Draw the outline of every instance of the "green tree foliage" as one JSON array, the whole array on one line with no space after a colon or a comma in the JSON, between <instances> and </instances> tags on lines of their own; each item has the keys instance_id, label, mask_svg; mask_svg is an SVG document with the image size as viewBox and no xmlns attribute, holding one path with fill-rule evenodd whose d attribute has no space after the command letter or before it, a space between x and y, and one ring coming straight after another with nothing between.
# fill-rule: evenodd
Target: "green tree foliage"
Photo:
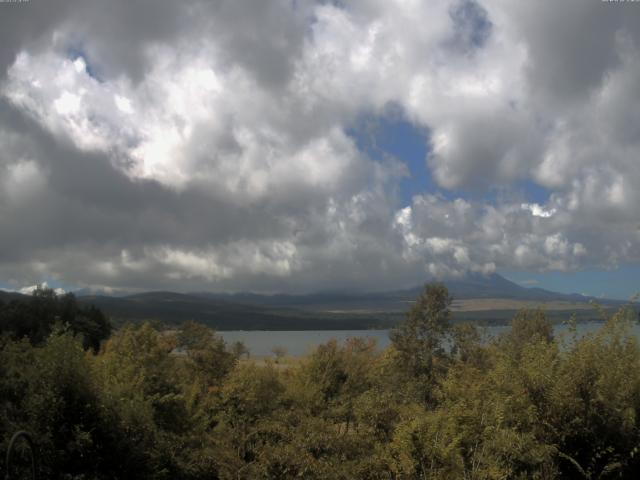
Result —
<instances>
[{"instance_id":1,"label":"green tree foliage","mask_svg":"<svg viewBox=\"0 0 640 480\"><path fill-rule=\"evenodd\" d=\"M528 345L540 342L551 343L553 339L553 327L546 317L546 314L540 310L522 310L516 314L511 323L511 329L504 334L500 340L501 347L507 350L512 354L518 357L523 349Z\"/></svg>"},{"instance_id":2,"label":"green tree foliage","mask_svg":"<svg viewBox=\"0 0 640 480\"><path fill-rule=\"evenodd\" d=\"M26 337L34 344L40 344L44 342L57 322L69 327L72 333L80 335L85 349L91 348L95 353L99 350L100 342L109 337L111 330L111 323L100 310L93 306L81 307L72 293L58 295L51 289L38 287L27 300L13 300L6 304L0 304L0 334L4 333L15 339Z\"/></svg>"},{"instance_id":3,"label":"green tree foliage","mask_svg":"<svg viewBox=\"0 0 640 480\"><path fill-rule=\"evenodd\" d=\"M218 385L223 377L231 370L238 359L243 354L244 350L241 346L234 345L234 350L229 351L224 341L214 331L203 325L190 321L183 325L176 339L176 346L186 353L185 366L190 372L192 376L198 377L205 387Z\"/></svg>"},{"instance_id":4,"label":"green tree foliage","mask_svg":"<svg viewBox=\"0 0 640 480\"><path fill-rule=\"evenodd\" d=\"M0 450L5 451L10 434L18 430L27 430L34 436L41 463L41 478L117 478L119 464L126 461L129 450L118 447L128 442L125 432L117 429L103 414L101 396L92 378L91 358L84 352L82 342L68 330L55 328L45 343L37 348L32 347L26 339L18 341L7 341L6 337L0 355Z\"/></svg>"},{"instance_id":5,"label":"green tree foliage","mask_svg":"<svg viewBox=\"0 0 640 480\"><path fill-rule=\"evenodd\" d=\"M390 336L392 343L398 354L401 367L411 376L416 379L420 390L420 394L427 403L432 403L434 399L434 389L436 377L442 373L446 356L444 343L449 335L451 327L451 313L449 308L453 300L443 284L427 284L423 292L416 300L403 323L391 332Z\"/></svg>"},{"instance_id":6,"label":"green tree foliage","mask_svg":"<svg viewBox=\"0 0 640 480\"><path fill-rule=\"evenodd\" d=\"M5 449L11 434L20 428L32 432L42 456L42 479L363 479L367 480L462 479L592 479L635 478L640 470L640 347L632 329L632 314L624 309L609 318L597 332L582 337L575 333L556 337L543 311L522 311L515 316L510 329L496 339L484 339L480 330L469 324L451 325L450 297L442 285L427 286L402 325L392 334L393 344L382 352L373 342L357 339L327 342L302 359L248 359L241 345L227 346L214 331L190 321L178 331L160 331L149 324L122 327L100 344L86 344L87 327L77 328L82 311L71 298L39 293L32 305L5 304L0 311L24 309L22 318L31 319L24 331L6 330L0 337L0 450Z\"/></svg>"}]
</instances>

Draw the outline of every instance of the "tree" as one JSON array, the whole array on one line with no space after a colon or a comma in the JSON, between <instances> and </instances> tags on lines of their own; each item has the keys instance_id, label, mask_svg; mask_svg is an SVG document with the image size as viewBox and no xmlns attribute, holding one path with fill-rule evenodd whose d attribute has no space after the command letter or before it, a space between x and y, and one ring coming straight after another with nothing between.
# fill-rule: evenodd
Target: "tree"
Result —
<instances>
[{"instance_id":1,"label":"tree","mask_svg":"<svg viewBox=\"0 0 640 480\"><path fill-rule=\"evenodd\" d=\"M450 325L451 313L449 308L452 302L452 298L444 285L439 283L426 284L423 293L419 296L402 324L391 332L390 337L394 348L398 351L401 364L408 373L419 380L422 386L422 393L427 401L432 400L431 390L435 374L435 367L445 358L444 342L450 331Z\"/></svg>"},{"instance_id":2,"label":"tree","mask_svg":"<svg viewBox=\"0 0 640 480\"><path fill-rule=\"evenodd\" d=\"M95 354L100 348L101 341L108 338L111 332L111 324L104 314L96 307L92 305L88 307L80 309L70 325L74 333L83 335L83 346L86 350L91 348Z\"/></svg>"},{"instance_id":3,"label":"tree","mask_svg":"<svg viewBox=\"0 0 640 480\"><path fill-rule=\"evenodd\" d=\"M35 345L43 344L51 333L55 324L67 325L74 335L81 335L83 339L83 346L85 350L91 348L96 354L99 349L101 342L110 336L111 330L111 325L108 319L99 309L92 305L81 308L72 292L59 296L51 289L39 287L34 290L32 296L24 300L13 300L5 306L0 305L0 332L7 332L12 338L17 339L28 337L31 343Z\"/></svg>"},{"instance_id":4,"label":"tree","mask_svg":"<svg viewBox=\"0 0 640 480\"><path fill-rule=\"evenodd\" d=\"M464 323L453 326L451 334L452 340L451 354L453 358L464 363L470 363L479 368L483 368L487 361L487 353L483 347L483 339L481 333L476 326L470 323Z\"/></svg>"},{"instance_id":5,"label":"tree","mask_svg":"<svg viewBox=\"0 0 640 480\"><path fill-rule=\"evenodd\" d=\"M192 427L179 382L181 372L178 367L176 357L170 355L174 345L173 339L157 333L149 323L138 326L128 325L118 330L106 343L98 356L92 357L93 377L100 396L99 400L103 413L118 434L118 442L112 455L121 457L116 465L120 472L112 478L179 478L175 473L178 467L176 451L182 451L182 437ZM164 472L153 476L151 472Z\"/></svg>"},{"instance_id":6,"label":"tree","mask_svg":"<svg viewBox=\"0 0 640 480\"><path fill-rule=\"evenodd\" d=\"M512 321L510 329L501 336L498 341L500 348L506 352L517 362L521 355L523 349L528 345L541 342L548 344L553 341L553 328L544 311L539 309L533 310L523 309L516 314Z\"/></svg>"},{"instance_id":7,"label":"tree","mask_svg":"<svg viewBox=\"0 0 640 480\"><path fill-rule=\"evenodd\" d=\"M183 324L177 339L178 345L186 350L187 361L185 365L208 386L217 385L222 379L234 366L238 358L234 352L229 352L222 337L206 326L192 321L188 321Z\"/></svg>"},{"instance_id":8,"label":"tree","mask_svg":"<svg viewBox=\"0 0 640 480\"><path fill-rule=\"evenodd\" d=\"M242 341L236 341L230 346L230 350L234 356L238 359L240 359L244 356L249 359L250 355L250 351Z\"/></svg>"}]
</instances>

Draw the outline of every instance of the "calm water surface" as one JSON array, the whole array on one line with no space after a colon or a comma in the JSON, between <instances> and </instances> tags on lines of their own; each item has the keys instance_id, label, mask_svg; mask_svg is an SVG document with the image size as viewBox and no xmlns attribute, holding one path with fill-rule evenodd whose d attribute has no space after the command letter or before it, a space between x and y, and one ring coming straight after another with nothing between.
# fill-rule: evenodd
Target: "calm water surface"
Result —
<instances>
[{"instance_id":1,"label":"calm water surface","mask_svg":"<svg viewBox=\"0 0 640 480\"><path fill-rule=\"evenodd\" d=\"M349 338L357 337L375 339L380 348L386 347L389 343L389 330L325 330L323 331L225 331L217 332L229 343L241 340L249 350L251 355L259 357L270 356L274 347L284 347L289 355L300 356L310 353L315 347L332 339L342 343ZM598 322L581 323L577 327L578 336L598 330L603 324ZM510 327L504 326L483 327L484 334L489 337L495 337ZM558 325L553 328L556 336L567 332L569 327L565 325ZM640 325L634 325L633 330L636 336L640 339Z\"/></svg>"}]
</instances>

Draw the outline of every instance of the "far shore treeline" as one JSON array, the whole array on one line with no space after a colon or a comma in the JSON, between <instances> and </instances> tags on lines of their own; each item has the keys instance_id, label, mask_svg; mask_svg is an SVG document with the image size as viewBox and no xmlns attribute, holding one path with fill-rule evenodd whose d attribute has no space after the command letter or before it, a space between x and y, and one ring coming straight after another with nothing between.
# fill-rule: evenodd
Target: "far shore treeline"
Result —
<instances>
[{"instance_id":1,"label":"far shore treeline","mask_svg":"<svg viewBox=\"0 0 640 480\"><path fill-rule=\"evenodd\" d=\"M631 330L637 313L626 307L609 314L598 332L554 338L550 320L540 310L522 310L513 316L511 328L495 339L485 340L472 323L453 322L449 291L441 284L427 284L401 323L391 333L391 345L381 352L372 341L354 338L341 345L331 340L303 358L248 359L242 344L228 345L207 326L190 321L168 333L149 323L128 324L115 329L99 308L78 303L75 297L38 288L31 298L0 301L0 454L3 458L12 434L23 429L33 435L39 455L39 478L87 480L126 479L588 479L635 478L640 468L640 345ZM0 464L0 478L7 474L4 462Z\"/></svg>"}]
</instances>

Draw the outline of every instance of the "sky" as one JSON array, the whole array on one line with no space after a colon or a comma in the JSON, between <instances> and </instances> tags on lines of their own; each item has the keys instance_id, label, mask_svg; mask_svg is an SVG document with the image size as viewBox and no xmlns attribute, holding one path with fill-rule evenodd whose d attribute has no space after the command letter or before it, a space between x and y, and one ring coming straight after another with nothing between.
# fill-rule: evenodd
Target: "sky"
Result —
<instances>
[{"instance_id":1,"label":"sky","mask_svg":"<svg viewBox=\"0 0 640 480\"><path fill-rule=\"evenodd\" d=\"M0 288L19 289L42 282L62 289L286 292L295 293L341 289L372 291L410 287L428 280L498 272L523 285L623 299L640 290L640 112L637 102L640 79L640 3L581 0L514 2L510 0L271 0L111 0L32 0L18 3L0 3Z\"/></svg>"}]
</instances>

